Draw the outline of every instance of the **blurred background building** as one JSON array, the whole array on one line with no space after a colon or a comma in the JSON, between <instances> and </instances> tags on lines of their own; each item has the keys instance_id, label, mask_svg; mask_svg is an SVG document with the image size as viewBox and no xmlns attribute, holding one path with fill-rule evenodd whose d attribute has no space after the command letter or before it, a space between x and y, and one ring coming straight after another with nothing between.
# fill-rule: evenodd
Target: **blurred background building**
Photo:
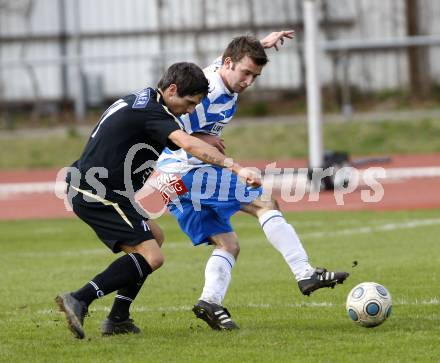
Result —
<instances>
[{"instance_id":1,"label":"blurred background building","mask_svg":"<svg viewBox=\"0 0 440 363\"><path fill-rule=\"evenodd\" d=\"M302 0L92 0L0 0L0 102L3 124L10 110L26 110L35 119L47 114L57 114L62 110L75 110L78 119L83 118L87 109L101 106L120 96L148 85L155 85L164 68L177 61L193 61L204 67L218 56L232 37L243 34L251 34L261 37L272 31L295 28L298 37L276 55L270 57L270 64L248 96L263 100L272 97L275 91L303 94L305 86L305 69L303 53L303 21ZM440 54L440 22L440 0L318 0L320 32L322 48L321 72L323 87L332 90L339 108L350 107L353 92L366 93L382 91L403 91L420 98L429 97L432 91L440 82L440 63L436 61ZM408 36L415 37L414 43L408 42Z\"/></svg>"}]
</instances>

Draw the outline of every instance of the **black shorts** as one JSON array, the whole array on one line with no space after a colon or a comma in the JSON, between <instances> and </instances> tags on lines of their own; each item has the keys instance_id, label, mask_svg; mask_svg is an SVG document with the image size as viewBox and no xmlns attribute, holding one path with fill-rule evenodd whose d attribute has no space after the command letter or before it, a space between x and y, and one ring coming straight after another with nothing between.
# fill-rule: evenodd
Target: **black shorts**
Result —
<instances>
[{"instance_id":1,"label":"black shorts","mask_svg":"<svg viewBox=\"0 0 440 363\"><path fill-rule=\"evenodd\" d=\"M154 237L147 223L148 218L143 217L136 209L129 200L121 200L116 203L106 200L86 201L82 193L78 192L71 200L72 207L75 214L85 222L92 228L103 243L115 253L121 252L120 244L131 246L138 245L144 241L154 239Z\"/></svg>"}]
</instances>

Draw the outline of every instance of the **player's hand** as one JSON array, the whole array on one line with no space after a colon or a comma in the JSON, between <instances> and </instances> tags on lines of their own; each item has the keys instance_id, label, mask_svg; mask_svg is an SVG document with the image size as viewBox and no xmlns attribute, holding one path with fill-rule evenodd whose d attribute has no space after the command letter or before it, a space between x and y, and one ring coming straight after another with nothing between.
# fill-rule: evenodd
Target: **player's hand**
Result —
<instances>
[{"instance_id":1,"label":"player's hand","mask_svg":"<svg viewBox=\"0 0 440 363\"><path fill-rule=\"evenodd\" d=\"M223 154L225 154L225 151L226 147L224 143L224 140L217 135L213 135L201 133L194 133L190 136L193 136L215 147Z\"/></svg>"},{"instance_id":2,"label":"player's hand","mask_svg":"<svg viewBox=\"0 0 440 363\"><path fill-rule=\"evenodd\" d=\"M260 42L264 48L269 48L273 47L278 51L280 46L284 44L284 40L285 38L290 39L294 39L292 38L296 35L294 30L288 30L286 31L272 32L264 38L260 40Z\"/></svg>"},{"instance_id":3,"label":"player's hand","mask_svg":"<svg viewBox=\"0 0 440 363\"><path fill-rule=\"evenodd\" d=\"M238 176L245 180L246 184L254 188L261 187L262 184L261 175L260 173L252 169L248 168L241 168L239 172L238 171Z\"/></svg>"}]
</instances>

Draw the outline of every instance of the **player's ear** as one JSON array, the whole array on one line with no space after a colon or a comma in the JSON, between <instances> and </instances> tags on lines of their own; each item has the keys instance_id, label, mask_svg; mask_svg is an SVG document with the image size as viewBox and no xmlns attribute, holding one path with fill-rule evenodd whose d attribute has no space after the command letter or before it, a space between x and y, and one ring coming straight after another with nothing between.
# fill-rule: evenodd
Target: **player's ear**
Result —
<instances>
[{"instance_id":1,"label":"player's ear","mask_svg":"<svg viewBox=\"0 0 440 363\"><path fill-rule=\"evenodd\" d=\"M176 95L177 95L177 85L175 84L170 84L167 90L169 92L167 92L170 97L172 97Z\"/></svg>"},{"instance_id":2,"label":"player's ear","mask_svg":"<svg viewBox=\"0 0 440 363\"><path fill-rule=\"evenodd\" d=\"M232 68L233 64L231 57L227 57L225 58L223 63L226 68L227 70L228 68L228 70Z\"/></svg>"}]
</instances>

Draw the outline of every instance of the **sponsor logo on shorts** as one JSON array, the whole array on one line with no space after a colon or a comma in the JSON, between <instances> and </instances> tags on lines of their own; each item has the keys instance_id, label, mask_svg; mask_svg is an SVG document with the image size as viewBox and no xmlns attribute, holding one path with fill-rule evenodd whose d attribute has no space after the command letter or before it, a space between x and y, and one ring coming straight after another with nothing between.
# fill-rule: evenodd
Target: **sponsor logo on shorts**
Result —
<instances>
[{"instance_id":1,"label":"sponsor logo on shorts","mask_svg":"<svg viewBox=\"0 0 440 363\"><path fill-rule=\"evenodd\" d=\"M179 196L184 194L188 192L188 190L183 182L177 175L173 174L160 174L156 180L158 190L162 197L165 204L167 204L172 201Z\"/></svg>"}]
</instances>

